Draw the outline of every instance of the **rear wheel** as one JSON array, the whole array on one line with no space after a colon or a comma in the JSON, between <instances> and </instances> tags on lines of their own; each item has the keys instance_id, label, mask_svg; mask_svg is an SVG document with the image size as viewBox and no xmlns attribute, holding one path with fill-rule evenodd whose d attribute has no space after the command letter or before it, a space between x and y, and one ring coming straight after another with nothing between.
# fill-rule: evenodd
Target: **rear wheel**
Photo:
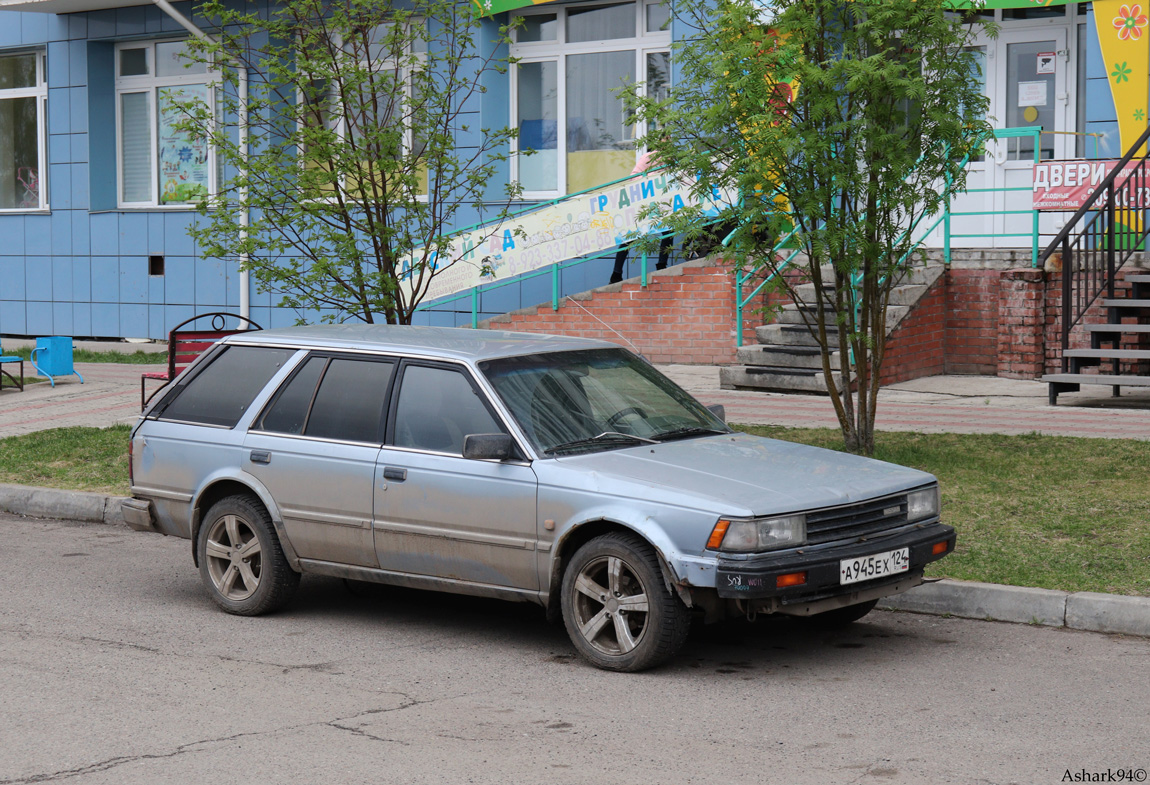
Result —
<instances>
[{"instance_id":1,"label":"rear wheel","mask_svg":"<svg viewBox=\"0 0 1150 785\"><path fill-rule=\"evenodd\" d=\"M593 539L577 550L564 572L561 593L563 618L570 637L579 653L595 666L610 670L633 672L656 666L674 656L684 643L690 628L690 611L666 586L653 548L635 535L611 533Z\"/></svg>"},{"instance_id":2,"label":"rear wheel","mask_svg":"<svg viewBox=\"0 0 1150 785\"><path fill-rule=\"evenodd\" d=\"M257 498L247 495L235 495L221 500L211 507L199 530L197 545L201 577L214 603L229 613L253 616L273 611L287 603L295 593L300 577L289 565L274 531L270 517Z\"/></svg>"},{"instance_id":3,"label":"rear wheel","mask_svg":"<svg viewBox=\"0 0 1150 785\"><path fill-rule=\"evenodd\" d=\"M861 619L876 607L878 599L815 614L807 618L810 623L824 629L834 629L848 625Z\"/></svg>"}]
</instances>

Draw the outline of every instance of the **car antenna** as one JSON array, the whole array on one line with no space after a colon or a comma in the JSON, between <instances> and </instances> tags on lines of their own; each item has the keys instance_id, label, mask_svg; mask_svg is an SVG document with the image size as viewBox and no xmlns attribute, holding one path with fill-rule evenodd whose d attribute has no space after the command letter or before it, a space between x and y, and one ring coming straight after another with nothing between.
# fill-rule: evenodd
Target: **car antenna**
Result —
<instances>
[{"instance_id":1,"label":"car antenna","mask_svg":"<svg viewBox=\"0 0 1150 785\"><path fill-rule=\"evenodd\" d=\"M633 343L609 324L600 319L596 316L588 309L576 300L569 297L568 302L575 305L584 310L589 316L602 324L609 330L614 333L621 339L642 359L649 364L653 364Z\"/></svg>"}]
</instances>

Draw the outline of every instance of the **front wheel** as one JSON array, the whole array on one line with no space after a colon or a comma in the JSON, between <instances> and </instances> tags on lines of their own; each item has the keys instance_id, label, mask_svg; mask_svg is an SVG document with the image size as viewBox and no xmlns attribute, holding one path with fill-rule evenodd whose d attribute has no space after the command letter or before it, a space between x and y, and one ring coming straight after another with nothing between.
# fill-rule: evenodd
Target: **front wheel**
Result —
<instances>
[{"instance_id":1,"label":"front wheel","mask_svg":"<svg viewBox=\"0 0 1150 785\"><path fill-rule=\"evenodd\" d=\"M197 549L201 577L213 601L222 609L233 614L253 616L273 611L287 603L295 593L300 577L289 565L274 531L269 514L257 498L247 495L236 495L221 500L210 508L198 532Z\"/></svg>"},{"instance_id":2,"label":"front wheel","mask_svg":"<svg viewBox=\"0 0 1150 785\"><path fill-rule=\"evenodd\" d=\"M591 540L576 551L563 575L561 599L564 622L570 637L580 655L598 668L628 672L644 670L666 661L676 654L685 641L690 628L690 612L675 594L666 587L653 547L636 536L623 533L610 533Z\"/></svg>"}]
</instances>

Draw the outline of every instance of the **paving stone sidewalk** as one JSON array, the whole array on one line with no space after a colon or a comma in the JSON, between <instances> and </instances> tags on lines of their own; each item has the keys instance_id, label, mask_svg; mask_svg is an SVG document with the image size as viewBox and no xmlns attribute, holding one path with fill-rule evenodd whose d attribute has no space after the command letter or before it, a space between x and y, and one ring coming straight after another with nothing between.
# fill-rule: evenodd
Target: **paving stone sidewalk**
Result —
<instances>
[{"instance_id":1,"label":"paving stone sidewalk","mask_svg":"<svg viewBox=\"0 0 1150 785\"><path fill-rule=\"evenodd\" d=\"M936 376L891 386L880 391L877 424L879 430L935 432L1021 434L1034 432L1057 435L1114 438L1150 439L1150 391L1124 391L1120 398L1112 398L1108 387L1062 396L1058 407L1047 406L1046 386L1040 382L977 376ZM46 383L28 385L23 392L5 387L0 393L0 438L56 427L75 426L105 427L119 423L133 423L139 412L140 378L142 372L160 370L163 366L105 363L76 363L85 383L73 376L57 378L55 388ZM731 423L783 425L793 427L838 427L830 400L820 396L720 390L718 366L665 365L659 368L706 404L724 404ZM26 373L34 373L26 363Z\"/></svg>"},{"instance_id":2,"label":"paving stone sidewalk","mask_svg":"<svg viewBox=\"0 0 1150 785\"><path fill-rule=\"evenodd\" d=\"M135 422L140 410L140 380L142 372L163 370L166 366L108 363L76 363L75 367L83 378L83 383L74 375L56 378L54 388L47 382L26 385L24 391L6 387L0 391L0 438L25 434L51 428L78 426L106 427L114 424ZM36 373L26 361L25 372L29 376Z\"/></svg>"}]
</instances>

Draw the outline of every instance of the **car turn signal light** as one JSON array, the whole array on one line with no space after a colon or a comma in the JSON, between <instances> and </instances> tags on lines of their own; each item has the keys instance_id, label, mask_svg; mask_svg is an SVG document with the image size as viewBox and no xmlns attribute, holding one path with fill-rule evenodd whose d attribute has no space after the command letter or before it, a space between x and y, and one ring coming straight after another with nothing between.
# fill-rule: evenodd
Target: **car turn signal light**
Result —
<instances>
[{"instance_id":1,"label":"car turn signal light","mask_svg":"<svg viewBox=\"0 0 1150 785\"><path fill-rule=\"evenodd\" d=\"M782 588L803 585L807 583L807 571L779 575L776 580L776 588Z\"/></svg>"},{"instance_id":2,"label":"car turn signal light","mask_svg":"<svg viewBox=\"0 0 1150 785\"><path fill-rule=\"evenodd\" d=\"M729 526L731 521L724 519L717 520L717 522L710 536L706 547L709 549L719 549Z\"/></svg>"},{"instance_id":3,"label":"car turn signal light","mask_svg":"<svg viewBox=\"0 0 1150 785\"><path fill-rule=\"evenodd\" d=\"M947 553L948 545L947 541L942 541L933 545L932 550L932 555L937 555Z\"/></svg>"}]
</instances>

